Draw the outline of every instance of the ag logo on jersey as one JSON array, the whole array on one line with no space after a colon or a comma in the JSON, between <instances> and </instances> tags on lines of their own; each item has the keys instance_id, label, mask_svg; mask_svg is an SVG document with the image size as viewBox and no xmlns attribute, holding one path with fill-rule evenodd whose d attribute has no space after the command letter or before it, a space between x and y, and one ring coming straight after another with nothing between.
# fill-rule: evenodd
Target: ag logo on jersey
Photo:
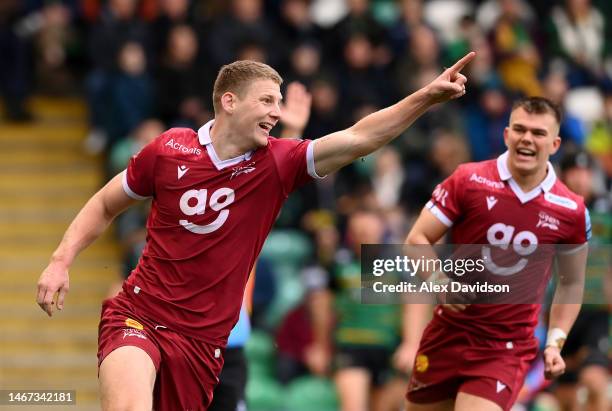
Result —
<instances>
[{"instance_id":1,"label":"ag logo on jersey","mask_svg":"<svg viewBox=\"0 0 612 411\"><path fill-rule=\"evenodd\" d=\"M495 223L487 231L487 240L492 246L496 246L506 251L511 245L515 253L523 257L527 257L535 251L538 244L538 240L535 234L529 231L522 231L515 234L516 228L513 226L500 223ZM491 247L485 246L482 249L482 255L485 262L485 266L491 273L502 276L507 276L515 274L523 270L529 261L525 258L520 258L518 262L512 266L499 266L494 262L491 251Z\"/></svg>"},{"instance_id":2,"label":"ag logo on jersey","mask_svg":"<svg viewBox=\"0 0 612 411\"><path fill-rule=\"evenodd\" d=\"M220 188L213 192L208 200L208 190L204 189L196 190L194 189L186 191L181 197L179 203L181 211L188 216L205 215L207 202L212 210L219 213L217 217L212 223L205 225L198 225L185 219L179 220L180 225L189 231L196 234L206 234L214 232L224 224L228 217L230 210L224 209L234 202L235 198L235 193L233 189L229 188Z\"/></svg>"}]
</instances>

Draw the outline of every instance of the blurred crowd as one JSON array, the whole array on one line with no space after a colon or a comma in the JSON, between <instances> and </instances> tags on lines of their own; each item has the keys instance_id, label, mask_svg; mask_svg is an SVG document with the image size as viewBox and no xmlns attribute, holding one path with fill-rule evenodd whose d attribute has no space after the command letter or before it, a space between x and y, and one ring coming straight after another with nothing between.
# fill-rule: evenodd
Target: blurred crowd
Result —
<instances>
[{"instance_id":1,"label":"blurred crowd","mask_svg":"<svg viewBox=\"0 0 612 411\"><path fill-rule=\"evenodd\" d=\"M293 263L274 261L275 251L263 252L252 301L254 325L279 334L278 378L284 383L302 372L330 373L331 351L312 342L324 339L326 327L337 327L321 308L344 315L345 322L328 335L339 344L359 346L352 338L375 338L381 349L396 352L395 363L402 364L401 352L394 350L401 339L401 312L378 312L398 334L392 337L382 328L361 335L350 332L364 325L350 291L359 279L359 244L402 242L414 218L429 199L434 187L461 163L492 158L505 151L502 137L513 99L527 95L545 95L565 110L561 126L562 148L553 160L559 174L573 190L585 197L593 217L596 241L607 245L612 241L610 209L612 174L612 2L606 0L523 1L519 0L44 0L4 0L0 2L0 88L6 120L20 122L33 121L27 102L31 94L82 95L88 101L90 129L84 145L88 153L105 153L109 177L124 169L130 156L165 129L177 126L197 128L213 116L211 92L216 73L222 65L238 59L258 60L274 66L287 82L301 81L313 95L311 115L303 137L314 139L346 126L422 87L470 49L478 52L477 58L467 67L468 93L461 99L434 107L392 144L333 175L309 185L290 196L271 235L303 245ZM137 261L145 238L146 203L123 214L116 230L125 250L126 276ZM299 291L291 294L291 283L283 279L282 270L298 272ZM374 385L402 375L374 375ZM298 325L314 323L313 331L304 333ZM268 311L284 307L276 317ZM284 319L286 310L298 306Z\"/></svg>"}]
</instances>

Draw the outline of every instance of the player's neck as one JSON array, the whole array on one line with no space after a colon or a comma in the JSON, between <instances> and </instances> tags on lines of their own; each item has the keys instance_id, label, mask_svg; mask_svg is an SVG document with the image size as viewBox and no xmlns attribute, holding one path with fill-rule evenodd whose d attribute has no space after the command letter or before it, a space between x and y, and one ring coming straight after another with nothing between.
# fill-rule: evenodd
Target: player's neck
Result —
<instances>
[{"instance_id":1,"label":"player's neck","mask_svg":"<svg viewBox=\"0 0 612 411\"><path fill-rule=\"evenodd\" d=\"M527 193L539 186L543 182L546 177L547 173L547 167L534 173L521 173L516 170L513 170L512 167L509 167L512 177L516 182L523 192Z\"/></svg>"},{"instance_id":2,"label":"player's neck","mask_svg":"<svg viewBox=\"0 0 612 411\"><path fill-rule=\"evenodd\" d=\"M239 136L230 129L223 120L216 119L210 130L210 135L212 144L217 155L221 161L237 157L251 150L247 147L243 147L244 139L240 139Z\"/></svg>"}]
</instances>

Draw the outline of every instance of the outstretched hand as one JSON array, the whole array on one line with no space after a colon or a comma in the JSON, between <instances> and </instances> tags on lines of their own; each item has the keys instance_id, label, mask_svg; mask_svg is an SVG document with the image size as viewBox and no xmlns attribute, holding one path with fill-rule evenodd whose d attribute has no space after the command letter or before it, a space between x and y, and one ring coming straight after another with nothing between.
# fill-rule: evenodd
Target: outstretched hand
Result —
<instances>
[{"instance_id":1,"label":"outstretched hand","mask_svg":"<svg viewBox=\"0 0 612 411\"><path fill-rule=\"evenodd\" d=\"M470 52L460 59L451 67L447 69L439 76L430 83L426 88L429 95L433 103L440 103L463 96L466 92L467 77L459 72L476 56L476 52Z\"/></svg>"},{"instance_id":2,"label":"outstretched hand","mask_svg":"<svg viewBox=\"0 0 612 411\"><path fill-rule=\"evenodd\" d=\"M281 116L280 121L285 129L289 129L300 136L305 128L310 116L312 98L305 86L298 82L293 82L288 85L284 103L281 108Z\"/></svg>"},{"instance_id":3,"label":"outstretched hand","mask_svg":"<svg viewBox=\"0 0 612 411\"><path fill-rule=\"evenodd\" d=\"M51 317L54 311L55 305L59 311L63 309L65 297L69 289L69 277L67 269L59 265L51 263L43 272L40 277L37 286L37 304ZM56 293L57 295L57 306L56 304Z\"/></svg>"}]
</instances>

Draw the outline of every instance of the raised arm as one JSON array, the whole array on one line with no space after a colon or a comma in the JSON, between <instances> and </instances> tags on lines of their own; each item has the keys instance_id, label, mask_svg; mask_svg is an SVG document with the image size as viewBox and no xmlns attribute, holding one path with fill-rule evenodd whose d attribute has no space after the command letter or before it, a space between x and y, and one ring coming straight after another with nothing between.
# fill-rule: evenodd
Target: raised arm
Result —
<instances>
[{"instance_id":1,"label":"raised arm","mask_svg":"<svg viewBox=\"0 0 612 411\"><path fill-rule=\"evenodd\" d=\"M64 299L69 289L69 278L68 271L76 256L102 234L116 216L135 202L124 191L122 184L122 173L115 177L109 182L88 201L72 222L65 233L61 242L53 254L48 265L42 273L37 284L37 303L50 317L54 312L55 296L57 293L57 306L59 310L63 309Z\"/></svg>"},{"instance_id":2,"label":"raised arm","mask_svg":"<svg viewBox=\"0 0 612 411\"><path fill-rule=\"evenodd\" d=\"M463 96L465 92L466 77L460 73L461 69L474 58L475 52L470 52L426 86L393 105L366 116L351 127L347 129L330 134L316 141L314 148L314 154L315 170L318 175L325 175L335 171L351 162L376 150L394 139L413 123L420 116L433 105Z\"/></svg>"}]
</instances>

